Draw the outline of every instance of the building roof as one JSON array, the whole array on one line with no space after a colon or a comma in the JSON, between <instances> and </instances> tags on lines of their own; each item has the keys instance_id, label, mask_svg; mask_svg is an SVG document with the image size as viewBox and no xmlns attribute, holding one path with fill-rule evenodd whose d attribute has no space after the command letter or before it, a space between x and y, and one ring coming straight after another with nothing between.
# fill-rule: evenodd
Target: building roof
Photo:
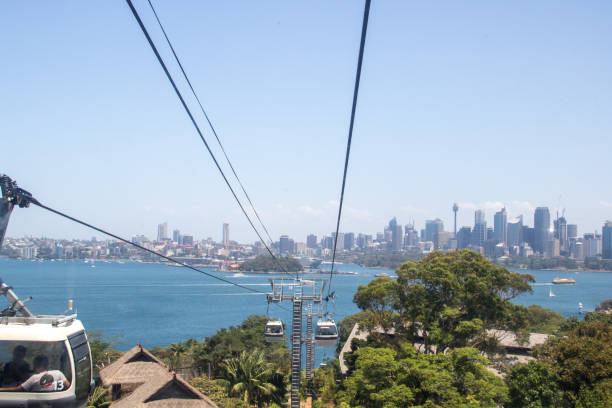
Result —
<instances>
[{"instance_id":1,"label":"building roof","mask_svg":"<svg viewBox=\"0 0 612 408\"><path fill-rule=\"evenodd\" d=\"M194 408L199 407L218 408L211 400L169 369L170 368L141 346L136 345L117 360L100 371L100 377L104 387L110 387L114 385L120 385L132 391L123 395L119 400L113 402L112 407L120 408L131 407L182 408Z\"/></svg>"}]
</instances>

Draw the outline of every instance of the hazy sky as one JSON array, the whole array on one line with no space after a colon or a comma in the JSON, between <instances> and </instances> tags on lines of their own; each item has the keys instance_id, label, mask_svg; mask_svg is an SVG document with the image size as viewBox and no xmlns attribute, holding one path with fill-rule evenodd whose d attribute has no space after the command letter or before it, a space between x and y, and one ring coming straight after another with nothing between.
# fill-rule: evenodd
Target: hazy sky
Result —
<instances>
[{"instance_id":1,"label":"hazy sky","mask_svg":"<svg viewBox=\"0 0 612 408\"><path fill-rule=\"evenodd\" d=\"M579 233L599 229L612 215L610 140L612 125L612 3L608 1L437 2L373 0L348 177L342 231L379 232L392 216L422 228L426 219L440 217L451 230L453 200L460 204L459 225L473 225L474 208L485 208L488 222L505 202L511 217L522 213L532 225L534 207L566 208L567 222L579 224ZM199 238L221 239L222 221L231 223L231 238L250 243L256 239L209 158L124 1L4 2L0 16L0 135L2 142L0 168L44 203L120 234L155 236L158 222ZM275 239L284 232L303 242L310 232L320 235L334 230L363 9L362 1L184 1L154 0L157 10L250 195ZM92 232L37 208L14 211L8 236L91 237ZM170 57L145 0L134 1L164 55Z\"/></svg>"}]
</instances>

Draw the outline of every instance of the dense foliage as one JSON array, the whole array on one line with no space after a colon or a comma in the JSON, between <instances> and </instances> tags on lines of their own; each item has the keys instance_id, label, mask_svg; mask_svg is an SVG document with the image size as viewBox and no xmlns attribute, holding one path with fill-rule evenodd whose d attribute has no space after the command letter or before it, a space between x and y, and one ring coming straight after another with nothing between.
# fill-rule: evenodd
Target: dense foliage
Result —
<instances>
[{"instance_id":1,"label":"dense foliage","mask_svg":"<svg viewBox=\"0 0 612 408\"><path fill-rule=\"evenodd\" d=\"M417 260L421 258L422 254L417 252L401 251L369 251L365 252L359 252L350 254L343 257L341 261L357 264L366 267L375 267L391 269L397 268L404 262Z\"/></svg>"},{"instance_id":2,"label":"dense foliage","mask_svg":"<svg viewBox=\"0 0 612 408\"><path fill-rule=\"evenodd\" d=\"M247 260L241 264L239 269L242 271L263 272L276 272L280 271L295 272L302 271L303 268L300 262L293 258L276 257L276 260L269 256L259 256L255 258Z\"/></svg>"}]
</instances>

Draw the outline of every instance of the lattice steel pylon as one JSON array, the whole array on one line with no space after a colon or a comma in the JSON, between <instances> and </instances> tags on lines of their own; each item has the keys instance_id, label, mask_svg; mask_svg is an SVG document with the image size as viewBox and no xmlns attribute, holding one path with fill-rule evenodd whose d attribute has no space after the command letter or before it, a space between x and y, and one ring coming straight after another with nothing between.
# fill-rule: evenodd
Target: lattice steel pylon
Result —
<instances>
[{"instance_id":1,"label":"lattice steel pylon","mask_svg":"<svg viewBox=\"0 0 612 408\"><path fill-rule=\"evenodd\" d=\"M279 278L277 279L269 279L272 287L272 292L267 294L268 302L274 302L291 301L293 305L292 315L291 352L292 359L291 366L291 408L299 408L300 404L299 393L300 389L302 350L302 330L303 308L305 301L308 305L307 310L311 313L307 314L309 318L307 322L307 333L305 341L307 350L307 379L310 380L314 363L314 350L312 340L312 315L313 305L321 304L325 287L327 283L327 279L301 279Z\"/></svg>"}]
</instances>

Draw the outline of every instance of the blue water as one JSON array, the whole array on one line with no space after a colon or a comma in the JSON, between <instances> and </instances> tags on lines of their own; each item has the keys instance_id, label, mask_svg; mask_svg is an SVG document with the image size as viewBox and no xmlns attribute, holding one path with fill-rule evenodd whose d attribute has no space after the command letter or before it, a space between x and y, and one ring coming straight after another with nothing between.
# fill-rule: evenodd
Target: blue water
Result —
<instances>
[{"instance_id":1,"label":"blue water","mask_svg":"<svg viewBox=\"0 0 612 408\"><path fill-rule=\"evenodd\" d=\"M34 297L27 305L35 314L60 314L66 309L68 300L72 298L80 319L88 330L101 329L106 336L119 336L118 349L125 350L140 342L144 347L161 346L191 338L200 340L215 333L218 329L239 324L250 314L266 315L267 305L264 293L252 293L187 269L162 265L127 262L123 264L96 262L95 267L81 261L22 261L0 258L0 277L12 287L21 298ZM566 316L578 315L578 302L582 302L586 311L591 310L603 300L612 297L612 273L584 272L535 271L521 270L535 275L534 293L521 295L514 301L524 305L536 304L559 312ZM332 284L337 296L334 307L328 306L337 321L358 311L351 298L359 285L367 284L377 273L384 272L394 275L392 270L368 269L353 265L338 265L339 271L356 271L359 275L334 275ZM230 274L212 273L261 292L270 291L269 275L248 274L243 277L234 277ZM290 323L290 304L285 303L286 311L270 304L269 315ZM556 277L572 277L578 282L574 285L554 285L550 283ZM333 349L319 349L316 360L333 355ZM556 296L549 297L550 288Z\"/></svg>"}]
</instances>

